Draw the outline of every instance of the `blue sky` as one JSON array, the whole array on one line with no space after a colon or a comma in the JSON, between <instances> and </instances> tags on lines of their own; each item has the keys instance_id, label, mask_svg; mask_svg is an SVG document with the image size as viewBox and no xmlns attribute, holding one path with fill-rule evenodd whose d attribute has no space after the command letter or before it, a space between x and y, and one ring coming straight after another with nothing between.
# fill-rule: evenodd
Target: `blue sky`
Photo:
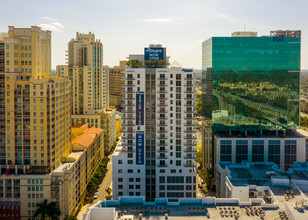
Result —
<instances>
[{"instance_id":1,"label":"blue sky","mask_svg":"<svg viewBox=\"0 0 308 220\"><path fill-rule=\"evenodd\" d=\"M45 29L51 29L52 33L52 68L60 64L65 64L65 53L69 40L75 37L77 31L82 33L93 32L97 38L102 40L104 47L104 64L111 66L117 65L119 61L124 59L130 54L143 52L143 48L153 42L158 42L167 47L167 55L171 57L171 61L176 60L184 67L201 68L201 42L212 36L229 36L234 31L244 31L244 22L247 31L257 31L259 35L269 34L270 30L302 30L302 54L301 61L302 69L308 69L308 17L307 12L308 0L172 0L90 0L51 0L10 0L3 3L5 9L0 12L0 32L7 32L7 26L12 25L16 27L28 27L32 25L38 25Z\"/></svg>"}]
</instances>

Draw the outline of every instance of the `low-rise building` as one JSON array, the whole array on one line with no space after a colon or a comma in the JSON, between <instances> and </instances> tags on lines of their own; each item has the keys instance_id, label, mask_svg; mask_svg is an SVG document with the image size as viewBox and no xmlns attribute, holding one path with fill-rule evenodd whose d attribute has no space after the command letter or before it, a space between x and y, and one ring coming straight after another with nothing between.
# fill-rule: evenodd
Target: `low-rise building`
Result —
<instances>
[{"instance_id":1,"label":"low-rise building","mask_svg":"<svg viewBox=\"0 0 308 220\"><path fill-rule=\"evenodd\" d=\"M104 110L100 113L95 114L79 115L73 115L71 116L72 120L72 124L75 124L79 122L83 123L87 123L91 126L98 128L104 129L104 145L106 149L110 148L116 139L116 110L114 107L110 106Z\"/></svg>"},{"instance_id":2,"label":"low-rise building","mask_svg":"<svg viewBox=\"0 0 308 220\"><path fill-rule=\"evenodd\" d=\"M306 162L306 141L308 136L308 132L302 129L295 129L297 130L281 133L268 131L258 132L247 132L243 133L235 132L216 132L212 141L214 142L214 152L207 152L205 147L203 150L203 155L214 155L214 159L216 162L223 161L230 161L231 163L254 162L273 162L283 170L288 170L288 168L292 167L294 162ZM204 162L207 160L203 158Z\"/></svg>"},{"instance_id":3,"label":"low-rise building","mask_svg":"<svg viewBox=\"0 0 308 220\"><path fill-rule=\"evenodd\" d=\"M103 138L104 140L103 130L101 129L90 127L86 124L72 125L72 133L77 134L75 138L72 142L72 151L52 173L39 173L40 170L30 168L27 173L20 175L8 175L4 174L0 176L0 219L23 219L27 220L32 218L38 207L38 204L45 200L49 202L56 202L61 212L60 219L64 219L67 215L74 215L82 204L86 194L86 187L90 179L94 173L104 155Z\"/></svg>"}]
</instances>

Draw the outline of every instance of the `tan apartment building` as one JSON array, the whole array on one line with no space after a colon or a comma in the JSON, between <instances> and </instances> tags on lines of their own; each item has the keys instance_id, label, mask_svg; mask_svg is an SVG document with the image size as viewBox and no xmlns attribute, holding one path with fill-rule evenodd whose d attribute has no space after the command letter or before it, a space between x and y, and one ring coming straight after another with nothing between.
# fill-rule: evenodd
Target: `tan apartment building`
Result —
<instances>
[{"instance_id":1,"label":"tan apartment building","mask_svg":"<svg viewBox=\"0 0 308 220\"><path fill-rule=\"evenodd\" d=\"M75 214L82 204L86 194L86 187L104 155L103 138L103 129L91 128L86 124L78 124L72 127L72 132L78 135L72 142L72 151L58 167L52 172L48 174L28 173L28 175L1 175L0 182L0 188L4 189L0 194L0 219L31 219L37 209L37 205L46 199L50 202L57 202L61 213L60 219L65 219L66 216ZM6 199L1 199L1 196Z\"/></svg>"},{"instance_id":2,"label":"tan apartment building","mask_svg":"<svg viewBox=\"0 0 308 220\"><path fill-rule=\"evenodd\" d=\"M114 66L113 68L109 68L109 102L111 106L120 106L121 104L121 99L122 95L121 94L123 89L124 89L123 85L123 81L122 79L125 75L124 73L127 62L128 61L120 61L119 66Z\"/></svg>"},{"instance_id":3,"label":"tan apartment building","mask_svg":"<svg viewBox=\"0 0 308 220\"><path fill-rule=\"evenodd\" d=\"M105 147L108 148L112 145L116 131L116 120L109 120L115 117L109 115L116 112L109 109L109 66L103 66L103 46L100 40L96 40L94 34L90 32L89 34L81 34L77 32L76 39L72 39L68 44L68 65L61 65L57 66L57 76L67 76L71 80L72 110L72 124L77 123L80 119L83 123L87 123L91 126L104 129L105 135Z\"/></svg>"},{"instance_id":4,"label":"tan apartment building","mask_svg":"<svg viewBox=\"0 0 308 220\"><path fill-rule=\"evenodd\" d=\"M30 217L34 214L32 209L30 214L28 208L37 208L37 204L46 199L50 200L47 192L51 188L50 175L72 151L71 147L70 88L70 82L68 78L51 77L51 31L42 31L40 27L34 26L30 28L16 28L10 25L8 33L0 34L0 56L1 60L0 87L0 205L1 219L21 219L21 215ZM38 175L35 180L28 180L33 175ZM30 203L25 206L25 202Z\"/></svg>"},{"instance_id":5,"label":"tan apartment building","mask_svg":"<svg viewBox=\"0 0 308 220\"><path fill-rule=\"evenodd\" d=\"M80 115L87 114L95 114L100 112L109 106L108 75L108 70L104 70L103 65L103 45L100 40L95 39L95 35L93 33L83 34L76 32L76 38L71 40L68 44L68 51L67 55L68 65L61 65L57 66L57 76L68 76L71 81L72 103L72 114Z\"/></svg>"}]
</instances>

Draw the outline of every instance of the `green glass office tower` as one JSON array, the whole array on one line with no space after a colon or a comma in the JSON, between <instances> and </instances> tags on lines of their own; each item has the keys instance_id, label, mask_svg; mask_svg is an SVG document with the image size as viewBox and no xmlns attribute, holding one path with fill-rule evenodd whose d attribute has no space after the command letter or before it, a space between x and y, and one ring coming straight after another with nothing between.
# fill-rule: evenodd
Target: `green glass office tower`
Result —
<instances>
[{"instance_id":1,"label":"green glass office tower","mask_svg":"<svg viewBox=\"0 0 308 220\"><path fill-rule=\"evenodd\" d=\"M202 47L202 91L203 115L205 119L204 126L207 130L207 136L208 140L204 140L210 147L211 143L211 136L218 132L231 131L242 132L253 131L251 132L266 131L285 131L289 129L295 129L299 127L299 114L300 104L299 100L300 78L300 53L301 31L272 31L269 36L258 37L252 36L213 37L203 42ZM213 155L212 149L209 149L208 155Z\"/></svg>"},{"instance_id":2,"label":"green glass office tower","mask_svg":"<svg viewBox=\"0 0 308 220\"><path fill-rule=\"evenodd\" d=\"M258 37L213 37L203 42L202 48L203 50L203 82L204 116L212 120L212 127L213 131L224 131L263 130L281 130L294 129L299 127L299 99L300 77L300 33L296 33L292 35L287 32L271 32L272 36Z\"/></svg>"}]
</instances>

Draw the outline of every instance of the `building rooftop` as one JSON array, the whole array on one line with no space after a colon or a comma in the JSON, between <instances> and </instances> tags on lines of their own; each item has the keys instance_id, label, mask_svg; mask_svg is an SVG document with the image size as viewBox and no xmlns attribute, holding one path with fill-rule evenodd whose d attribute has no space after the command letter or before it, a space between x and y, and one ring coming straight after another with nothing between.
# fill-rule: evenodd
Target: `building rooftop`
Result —
<instances>
[{"instance_id":1,"label":"building rooftop","mask_svg":"<svg viewBox=\"0 0 308 220\"><path fill-rule=\"evenodd\" d=\"M266 219L274 219L279 218L279 210L273 210L263 209L259 206L255 206L248 208L249 209L239 205L238 201L223 198L205 197L198 199L179 199L179 202L168 202L168 199L156 199L155 202L145 202L143 197L120 197L119 200L105 201L101 201L91 207L89 212L85 218L85 220L96 220L103 219L102 216L109 216L109 218L104 218L104 220L114 220L126 218L127 219L144 219L161 220L170 219L174 220L189 219L224 219L229 218L233 219L236 215L240 220L253 219L260 219L259 213L264 213ZM258 215L255 214L251 215L251 210L258 213ZM111 215L111 213L116 213L115 215ZM102 213L106 212L106 214ZM130 218L126 217L130 216Z\"/></svg>"},{"instance_id":2,"label":"building rooftop","mask_svg":"<svg viewBox=\"0 0 308 220\"><path fill-rule=\"evenodd\" d=\"M92 144L95 139L97 135L101 134L103 131L103 129L95 128L96 127L91 127L82 134L78 136L72 141L72 145L77 144L82 145L80 146L88 147Z\"/></svg>"},{"instance_id":3,"label":"building rooftop","mask_svg":"<svg viewBox=\"0 0 308 220\"><path fill-rule=\"evenodd\" d=\"M297 129L293 131L291 131L291 130L285 133L280 131L263 131L262 134L259 132L254 132L248 131L247 133L234 131L230 132L216 132L215 136L217 137L215 138L304 138L308 137L308 131L301 129Z\"/></svg>"},{"instance_id":4,"label":"building rooftop","mask_svg":"<svg viewBox=\"0 0 308 220\"><path fill-rule=\"evenodd\" d=\"M85 123L77 123L73 125L72 124L72 128L80 128L85 127L89 124Z\"/></svg>"},{"instance_id":5,"label":"building rooftop","mask_svg":"<svg viewBox=\"0 0 308 220\"><path fill-rule=\"evenodd\" d=\"M226 171L226 179L225 183L230 192L242 192L242 199L250 199L248 200L259 199L273 207L277 207L284 210L289 210L291 216L297 216L293 219L308 219L308 212L302 207L308 207L308 201L307 197L308 193L308 162L295 163L293 168L291 168L287 171L281 171L278 166L271 162L248 163L244 164L233 164L229 162L218 162L218 168ZM247 187L247 192L241 187Z\"/></svg>"}]
</instances>

